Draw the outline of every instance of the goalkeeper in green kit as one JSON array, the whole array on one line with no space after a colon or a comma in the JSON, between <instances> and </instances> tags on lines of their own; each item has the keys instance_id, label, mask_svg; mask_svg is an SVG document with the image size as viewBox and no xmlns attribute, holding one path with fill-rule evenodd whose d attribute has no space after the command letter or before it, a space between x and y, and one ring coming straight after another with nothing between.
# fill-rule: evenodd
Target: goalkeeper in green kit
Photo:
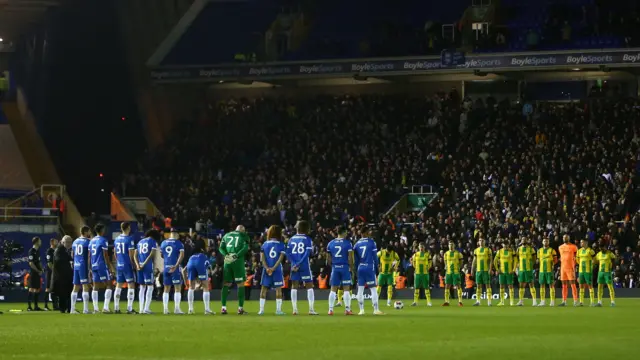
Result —
<instances>
[{"instance_id":1,"label":"goalkeeper in green kit","mask_svg":"<svg viewBox=\"0 0 640 360\"><path fill-rule=\"evenodd\" d=\"M221 314L226 316L227 312L226 304L230 286L235 282L237 285L238 291L237 291L239 307L238 308L238 315L248 314L243 309L245 298L245 289L244 284L246 277L244 259L249 247L250 238L246 233L244 226L238 225L235 230L224 235L220 245L219 251L224 257L223 279L224 283L222 290L221 299L222 305Z\"/></svg>"}]
</instances>

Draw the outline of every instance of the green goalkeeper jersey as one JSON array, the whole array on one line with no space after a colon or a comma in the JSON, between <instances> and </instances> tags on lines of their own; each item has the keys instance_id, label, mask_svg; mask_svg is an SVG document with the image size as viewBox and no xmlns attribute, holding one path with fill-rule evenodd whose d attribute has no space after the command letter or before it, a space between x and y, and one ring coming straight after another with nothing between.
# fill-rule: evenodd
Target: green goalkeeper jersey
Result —
<instances>
[{"instance_id":1,"label":"green goalkeeper jersey","mask_svg":"<svg viewBox=\"0 0 640 360\"><path fill-rule=\"evenodd\" d=\"M224 257L228 254L236 254L239 258L243 258L247 251L248 251L250 238L246 233L236 231L232 231L224 235L220 247L219 251Z\"/></svg>"}]
</instances>

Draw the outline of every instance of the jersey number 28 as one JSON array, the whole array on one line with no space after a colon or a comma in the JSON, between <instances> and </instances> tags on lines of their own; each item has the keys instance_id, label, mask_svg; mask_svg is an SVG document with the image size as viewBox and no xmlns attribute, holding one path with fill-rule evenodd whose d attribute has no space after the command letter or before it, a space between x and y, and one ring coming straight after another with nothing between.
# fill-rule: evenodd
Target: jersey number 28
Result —
<instances>
[{"instance_id":1,"label":"jersey number 28","mask_svg":"<svg viewBox=\"0 0 640 360\"><path fill-rule=\"evenodd\" d=\"M292 244L292 254L303 254L304 252L305 244L302 242L298 242L300 243L296 243Z\"/></svg>"}]
</instances>

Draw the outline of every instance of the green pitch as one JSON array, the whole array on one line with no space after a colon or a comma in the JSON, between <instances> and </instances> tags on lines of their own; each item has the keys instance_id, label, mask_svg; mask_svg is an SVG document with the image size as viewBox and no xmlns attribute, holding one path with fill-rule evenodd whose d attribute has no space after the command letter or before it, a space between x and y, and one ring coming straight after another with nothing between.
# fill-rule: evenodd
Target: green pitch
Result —
<instances>
[{"instance_id":1,"label":"green pitch","mask_svg":"<svg viewBox=\"0 0 640 360\"><path fill-rule=\"evenodd\" d=\"M387 315L379 317L371 316L371 301L366 302L367 316L344 317L342 308L336 308L336 316L326 316L327 301L316 301L316 309L322 315L313 317L306 315L275 317L275 301L266 302L268 315L256 316L257 302L248 302L246 308L250 315L204 316L146 315L63 315L56 312L44 313L7 313L10 308L25 308L16 304L0 304L5 314L0 316L0 359L81 359L85 360L150 359L283 359L295 355L306 360L335 358L362 359L405 359L409 358L452 359L508 359L513 360L627 358L637 342L637 320L640 316L640 299L619 299L616 308L609 308L607 300L604 308L534 308L529 305L521 308L471 307L472 301L465 301L465 307L426 307L424 300L419 308L409 307L410 300L402 311L382 306ZM299 301L300 311L307 310L307 301ZM162 304L155 301L153 311L161 311ZM290 314L290 303L285 301L283 309ZM196 311L202 313L202 302L196 302ZM213 302L212 309L219 313L219 302ZM187 311L187 303L183 300L182 309ZM229 309L235 313L235 302Z\"/></svg>"}]
</instances>

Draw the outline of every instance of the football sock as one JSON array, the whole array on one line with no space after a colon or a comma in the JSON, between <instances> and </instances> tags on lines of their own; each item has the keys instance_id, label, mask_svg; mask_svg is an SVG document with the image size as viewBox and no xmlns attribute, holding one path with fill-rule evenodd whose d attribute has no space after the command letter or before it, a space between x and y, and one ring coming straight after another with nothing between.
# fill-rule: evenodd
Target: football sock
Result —
<instances>
[{"instance_id":1,"label":"football sock","mask_svg":"<svg viewBox=\"0 0 640 360\"><path fill-rule=\"evenodd\" d=\"M120 309L120 300L122 288L120 288L116 287L116 288L114 291L114 311L116 311ZM141 295L144 288L144 286L141 286Z\"/></svg>"},{"instance_id":2,"label":"football sock","mask_svg":"<svg viewBox=\"0 0 640 360\"><path fill-rule=\"evenodd\" d=\"M188 300L188 306L189 312L193 312L194 310L194 300L195 290L189 288L187 296Z\"/></svg>"},{"instance_id":3,"label":"football sock","mask_svg":"<svg viewBox=\"0 0 640 360\"><path fill-rule=\"evenodd\" d=\"M563 302L566 302L568 295L568 288L567 284L562 284L562 298Z\"/></svg>"},{"instance_id":4,"label":"football sock","mask_svg":"<svg viewBox=\"0 0 640 360\"><path fill-rule=\"evenodd\" d=\"M387 288L387 303L391 303L391 302L393 298L393 286L389 285Z\"/></svg>"},{"instance_id":5,"label":"football sock","mask_svg":"<svg viewBox=\"0 0 640 360\"><path fill-rule=\"evenodd\" d=\"M458 287L457 291L458 301L460 303L462 303L462 300L463 292L461 287Z\"/></svg>"},{"instance_id":6,"label":"football sock","mask_svg":"<svg viewBox=\"0 0 640 360\"><path fill-rule=\"evenodd\" d=\"M95 312L99 311L99 292L94 290L91 294L91 299L93 303L93 307Z\"/></svg>"},{"instance_id":7,"label":"football sock","mask_svg":"<svg viewBox=\"0 0 640 360\"><path fill-rule=\"evenodd\" d=\"M476 289L476 301L479 302L480 302L482 294L482 290L481 285L478 285Z\"/></svg>"},{"instance_id":8,"label":"football sock","mask_svg":"<svg viewBox=\"0 0 640 360\"><path fill-rule=\"evenodd\" d=\"M72 292L71 295L71 312L75 311L76 301L77 303L78 293L76 292Z\"/></svg>"},{"instance_id":9,"label":"football sock","mask_svg":"<svg viewBox=\"0 0 640 360\"><path fill-rule=\"evenodd\" d=\"M577 288L575 283L573 283L572 285L571 283L572 297L575 303L578 299L578 293Z\"/></svg>"},{"instance_id":10,"label":"football sock","mask_svg":"<svg viewBox=\"0 0 640 360\"><path fill-rule=\"evenodd\" d=\"M127 290L127 311L133 311L133 306L135 299L135 288L133 287L129 287Z\"/></svg>"},{"instance_id":11,"label":"football sock","mask_svg":"<svg viewBox=\"0 0 640 360\"><path fill-rule=\"evenodd\" d=\"M297 314L297 294L298 290L296 289L291 289L291 300L293 312L296 312Z\"/></svg>"},{"instance_id":12,"label":"football sock","mask_svg":"<svg viewBox=\"0 0 640 360\"><path fill-rule=\"evenodd\" d=\"M89 311L89 307L90 295L88 291L83 291L82 295L83 305L83 310L84 312L88 312Z\"/></svg>"},{"instance_id":13,"label":"football sock","mask_svg":"<svg viewBox=\"0 0 640 360\"><path fill-rule=\"evenodd\" d=\"M491 304L492 298L492 288L488 285L486 285L486 289L487 301L488 304Z\"/></svg>"},{"instance_id":14,"label":"football sock","mask_svg":"<svg viewBox=\"0 0 640 360\"><path fill-rule=\"evenodd\" d=\"M168 312L169 307L169 294L168 292L164 292L163 295L163 306L164 312Z\"/></svg>"},{"instance_id":15,"label":"football sock","mask_svg":"<svg viewBox=\"0 0 640 360\"><path fill-rule=\"evenodd\" d=\"M357 301L361 312L362 311L364 310L364 286L358 286L357 297ZM376 291L372 291L373 294Z\"/></svg>"},{"instance_id":16,"label":"football sock","mask_svg":"<svg viewBox=\"0 0 640 360\"><path fill-rule=\"evenodd\" d=\"M510 304L513 304L514 302L514 292L515 292L513 288L509 288L509 292Z\"/></svg>"},{"instance_id":17,"label":"football sock","mask_svg":"<svg viewBox=\"0 0 640 360\"><path fill-rule=\"evenodd\" d=\"M205 311L205 312L209 312L210 310L210 291L206 290L203 290L203 300Z\"/></svg>"},{"instance_id":18,"label":"football sock","mask_svg":"<svg viewBox=\"0 0 640 360\"><path fill-rule=\"evenodd\" d=\"M545 284L541 284L540 289L540 299L541 301L545 301L546 293L546 289L544 285Z\"/></svg>"},{"instance_id":19,"label":"football sock","mask_svg":"<svg viewBox=\"0 0 640 360\"><path fill-rule=\"evenodd\" d=\"M371 291L371 295L373 307L375 311L379 310L379 299L378 292L374 291Z\"/></svg>"},{"instance_id":20,"label":"football sock","mask_svg":"<svg viewBox=\"0 0 640 360\"><path fill-rule=\"evenodd\" d=\"M174 294L174 312L180 311L180 306L182 295L180 291L175 291Z\"/></svg>"},{"instance_id":21,"label":"football sock","mask_svg":"<svg viewBox=\"0 0 640 360\"><path fill-rule=\"evenodd\" d=\"M450 297L450 289L446 288L445 287L444 293L445 303L449 303Z\"/></svg>"},{"instance_id":22,"label":"football sock","mask_svg":"<svg viewBox=\"0 0 640 360\"><path fill-rule=\"evenodd\" d=\"M604 290L604 286L600 284L598 284L598 292L597 297L598 299L598 303L601 303L602 301Z\"/></svg>"},{"instance_id":23,"label":"football sock","mask_svg":"<svg viewBox=\"0 0 640 360\"><path fill-rule=\"evenodd\" d=\"M103 309L105 310L109 310L110 306L111 299L113 292L113 290L112 289L108 289L105 291L105 295ZM134 291L134 289L129 290L132 291Z\"/></svg>"},{"instance_id":24,"label":"football sock","mask_svg":"<svg viewBox=\"0 0 640 360\"><path fill-rule=\"evenodd\" d=\"M28 308L32 308L31 302L32 303L33 294L32 292L28 292L27 300L28 304Z\"/></svg>"},{"instance_id":25,"label":"football sock","mask_svg":"<svg viewBox=\"0 0 640 360\"><path fill-rule=\"evenodd\" d=\"M593 287L589 287L589 289L590 303L593 304L594 302L594 289Z\"/></svg>"},{"instance_id":26,"label":"football sock","mask_svg":"<svg viewBox=\"0 0 640 360\"><path fill-rule=\"evenodd\" d=\"M524 300L525 290L525 288L524 287L520 287L519 290L519 300L522 301Z\"/></svg>"},{"instance_id":27,"label":"football sock","mask_svg":"<svg viewBox=\"0 0 640 360\"><path fill-rule=\"evenodd\" d=\"M417 304L419 299L420 291L417 287L414 291L414 295L413 302Z\"/></svg>"},{"instance_id":28,"label":"football sock","mask_svg":"<svg viewBox=\"0 0 640 360\"><path fill-rule=\"evenodd\" d=\"M614 288L612 284L607 284L609 291L610 298L611 302L614 302L615 300L615 292Z\"/></svg>"},{"instance_id":29,"label":"football sock","mask_svg":"<svg viewBox=\"0 0 640 360\"><path fill-rule=\"evenodd\" d=\"M314 311L314 302L315 298L314 289L312 288L308 289L307 290L307 294L309 306L309 311Z\"/></svg>"},{"instance_id":30,"label":"football sock","mask_svg":"<svg viewBox=\"0 0 640 360\"><path fill-rule=\"evenodd\" d=\"M153 289L154 291L153 285L147 285L146 296L145 302L145 306L144 310L147 312L150 312L150 308L152 300L153 294Z\"/></svg>"},{"instance_id":31,"label":"football sock","mask_svg":"<svg viewBox=\"0 0 640 360\"><path fill-rule=\"evenodd\" d=\"M39 303L39 295L41 294L37 293L33 293L34 295L34 306L35 308L39 308L38 301Z\"/></svg>"},{"instance_id":32,"label":"football sock","mask_svg":"<svg viewBox=\"0 0 640 360\"><path fill-rule=\"evenodd\" d=\"M500 303L503 304L504 304L504 294L505 290L503 286L500 286Z\"/></svg>"},{"instance_id":33,"label":"football sock","mask_svg":"<svg viewBox=\"0 0 640 360\"><path fill-rule=\"evenodd\" d=\"M263 312L264 310L265 305L266 301L266 299L260 298L259 303L259 308L260 312Z\"/></svg>"},{"instance_id":34,"label":"football sock","mask_svg":"<svg viewBox=\"0 0 640 360\"><path fill-rule=\"evenodd\" d=\"M552 285L550 288L550 301L553 302L555 301L556 295L556 290L554 286Z\"/></svg>"},{"instance_id":35,"label":"football sock","mask_svg":"<svg viewBox=\"0 0 640 360\"><path fill-rule=\"evenodd\" d=\"M333 311L336 298L336 293L333 291L331 291L329 295L329 311Z\"/></svg>"},{"instance_id":36,"label":"football sock","mask_svg":"<svg viewBox=\"0 0 640 360\"><path fill-rule=\"evenodd\" d=\"M530 291L534 304L537 300L537 294L536 289L534 285L530 285Z\"/></svg>"},{"instance_id":37,"label":"football sock","mask_svg":"<svg viewBox=\"0 0 640 360\"><path fill-rule=\"evenodd\" d=\"M338 302L341 302L343 300L344 296L344 290L342 289L338 289L336 298Z\"/></svg>"},{"instance_id":38,"label":"football sock","mask_svg":"<svg viewBox=\"0 0 640 360\"><path fill-rule=\"evenodd\" d=\"M582 303L584 302L585 289L582 286L579 290L579 302Z\"/></svg>"},{"instance_id":39,"label":"football sock","mask_svg":"<svg viewBox=\"0 0 640 360\"><path fill-rule=\"evenodd\" d=\"M50 293L46 292L45 295L44 300L44 304L45 308L48 307L49 297L50 299Z\"/></svg>"},{"instance_id":40,"label":"football sock","mask_svg":"<svg viewBox=\"0 0 640 360\"><path fill-rule=\"evenodd\" d=\"M425 289L425 294L427 301L428 304L432 303L431 302L431 294L429 289Z\"/></svg>"},{"instance_id":41,"label":"football sock","mask_svg":"<svg viewBox=\"0 0 640 360\"><path fill-rule=\"evenodd\" d=\"M243 307L245 300L245 287L243 286L239 286L237 292L239 308L243 308Z\"/></svg>"},{"instance_id":42,"label":"football sock","mask_svg":"<svg viewBox=\"0 0 640 360\"><path fill-rule=\"evenodd\" d=\"M344 291L343 297L343 301L345 305L345 309L348 310L352 309L351 308L351 292L349 291Z\"/></svg>"},{"instance_id":43,"label":"football sock","mask_svg":"<svg viewBox=\"0 0 640 360\"><path fill-rule=\"evenodd\" d=\"M280 312L281 310L282 312L282 304L283 300L281 299L276 299L276 311Z\"/></svg>"},{"instance_id":44,"label":"football sock","mask_svg":"<svg viewBox=\"0 0 640 360\"><path fill-rule=\"evenodd\" d=\"M227 299L229 290L229 287L225 285L224 287L223 285L221 296L221 301L222 307L226 307L227 303Z\"/></svg>"}]
</instances>

